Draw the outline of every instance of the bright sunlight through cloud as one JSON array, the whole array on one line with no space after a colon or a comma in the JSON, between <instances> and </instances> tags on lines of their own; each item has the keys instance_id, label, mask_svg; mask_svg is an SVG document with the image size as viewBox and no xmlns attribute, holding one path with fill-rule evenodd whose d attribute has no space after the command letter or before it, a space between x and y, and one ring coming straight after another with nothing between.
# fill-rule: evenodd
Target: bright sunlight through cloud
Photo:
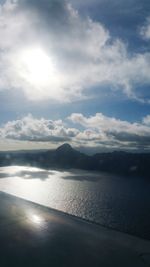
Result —
<instances>
[{"instance_id":1,"label":"bright sunlight through cloud","mask_svg":"<svg viewBox=\"0 0 150 267\"><path fill-rule=\"evenodd\" d=\"M61 78L57 67L52 56L51 55L46 53L43 48L39 47L32 47L28 48L22 49L16 56L15 66L16 74L20 79L22 82L23 80L26 85L26 94L30 94L31 98L36 99L40 98L38 99L44 98L47 96L49 91L50 91L53 98L57 98L57 92L59 95L59 91L55 90L56 88L60 86Z\"/></svg>"},{"instance_id":2,"label":"bright sunlight through cloud","mask_svg":"<svg viewBox=\"0 0 150 267\"><path fill-rule=\"evenodd\" d=\"M142 88L150 85L150 55L149 50L144 53L145 49L137 50L132 54L125 40L112 34L101 21L85 16L72 7L69 1L61 0L54 1L44 0L20 0L18 1L7 1L0 5L0 36L2 37L0 43L0 91L9 90L21 90L28 100L37 101L42 101L50 99L59 102L71 102L85 99L103 95L103 91L106 85L109 91L120 91L129 98L134 99L141 103L149 103L150 99ZM97 92L95 88L98 88Z\"/></svg>"},{"instance_id":3,"label":"bright sunlight through cloud","mask_svg":"<svg viewBox=\"0 0 150 267\"><path fill-rule=\"evenodd\" d=\"M31 48L33 49L26 50L23 52L20 58L22 65L23 68L22 75L27 81L34 85L44 85L48 83L49 81L49 79L54 79L54 74L55 70L54 65L51 58L41 49L39 48Z\"/></svg>"}]
</instances>

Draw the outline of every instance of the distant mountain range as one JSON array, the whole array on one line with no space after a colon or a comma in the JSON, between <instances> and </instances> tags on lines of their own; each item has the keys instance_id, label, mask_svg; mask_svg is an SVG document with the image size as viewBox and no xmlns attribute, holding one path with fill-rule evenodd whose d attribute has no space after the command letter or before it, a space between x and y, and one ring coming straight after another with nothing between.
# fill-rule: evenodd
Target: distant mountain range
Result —
<instances>
[{"instance_id":1,"label":"distant mountain range","mask_svg":"<svg viewBox=\"0 0 150 267\"><path fill-rule=\"evenodd\" d=\"M35 166L43 168L76 169L100 171L118 174L129 175L150 176L150 154L144 153L140 154L123 152L99 153L92 156L89 156L74 149L68 144L64 144L55 150L39 151L27 151L5 152L0 152L0 166L19 165L28 165Z\"/></svg>"}]
</instances>

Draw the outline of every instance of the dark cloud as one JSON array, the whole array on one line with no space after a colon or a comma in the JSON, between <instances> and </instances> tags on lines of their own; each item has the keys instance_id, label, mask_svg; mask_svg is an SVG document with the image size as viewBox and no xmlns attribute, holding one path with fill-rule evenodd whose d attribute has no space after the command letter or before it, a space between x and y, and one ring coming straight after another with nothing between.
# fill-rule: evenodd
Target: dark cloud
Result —
<instances>
[{"instance_id":1,"label":"dark cloud","mask_svg":"<svg viewBox=\"0 0 150 267\"><path fill-rule=\"evenodd\" d=\"M142 135L134 133L122 132L113 132L109 134L112 136L117 140L123 142L128 142L141 143L142 146L142 144L145 145L150 145L150 132L148 136L146 135Z\"/></svg>"},{"instance_id":2,"label":"dark cloud","mask_svg":"<svg viewBox=\"0 0 150 267\"><path fill-rule=\"evenodd\" d=\"M61 29L67 27L65 26L70 27L70 15L67 3L67 1L61 0L38 0L40 1L34 0L20 0L18 3L18 10L23 10L27 12L32 15L33 20L36 25L37 22L36 26L50 28L51 31L59 31L59 33L62 33ZM45 28L41 29L44 30L44 29Z\"/></svg>"}]
</instances>

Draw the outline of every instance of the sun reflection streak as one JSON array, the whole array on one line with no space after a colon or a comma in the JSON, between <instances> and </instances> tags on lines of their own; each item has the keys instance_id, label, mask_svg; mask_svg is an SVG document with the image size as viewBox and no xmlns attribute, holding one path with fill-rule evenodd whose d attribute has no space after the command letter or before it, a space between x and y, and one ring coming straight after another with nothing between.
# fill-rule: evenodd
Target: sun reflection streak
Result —
<instances>
[{"instance_id":1,"label":"sun reflection streak","mask_svg":"<svg viewBox=\"0 0 150 267\"><path fill-rule=\"evenodd\" d=\"M34 223L39 225L43 224L44 221L43 218L38 215L34 214L30 216L30 220Z\"/></svg>"},{"instance_id":2,"label":"sun reflection streak","mask_svg":"<svg viewBox=\"0 0 150 267\"><path fill-rule=\"evenodd\" d=\"M35 226L43 227L42 226L44 225L45 221L43 217L36 213L33 212L35 211L30 211L28 212L27 213L27 218L28 222Z\"/></svg>"}]
</instances>

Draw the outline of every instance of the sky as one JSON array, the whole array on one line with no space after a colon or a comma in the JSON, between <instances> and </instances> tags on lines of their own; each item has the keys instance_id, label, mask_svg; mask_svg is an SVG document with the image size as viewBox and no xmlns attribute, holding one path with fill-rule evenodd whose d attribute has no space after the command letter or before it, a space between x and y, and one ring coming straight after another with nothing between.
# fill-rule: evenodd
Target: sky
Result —
<instances>
[{"instance_id":1,"label":"sky","mask_svg":"<svg viewBox=\"0 0 150 267\"><path fill-rule=\"evenodd\" d=\"M150 146L150 11L150 4L149 0L68 0L0 0L0 126L0 150L37 149L49 149L57 147L63 143L69 143L80 150L90 153L119 150L135 152L150 152Z\"/></svg>"}]
</instances>

